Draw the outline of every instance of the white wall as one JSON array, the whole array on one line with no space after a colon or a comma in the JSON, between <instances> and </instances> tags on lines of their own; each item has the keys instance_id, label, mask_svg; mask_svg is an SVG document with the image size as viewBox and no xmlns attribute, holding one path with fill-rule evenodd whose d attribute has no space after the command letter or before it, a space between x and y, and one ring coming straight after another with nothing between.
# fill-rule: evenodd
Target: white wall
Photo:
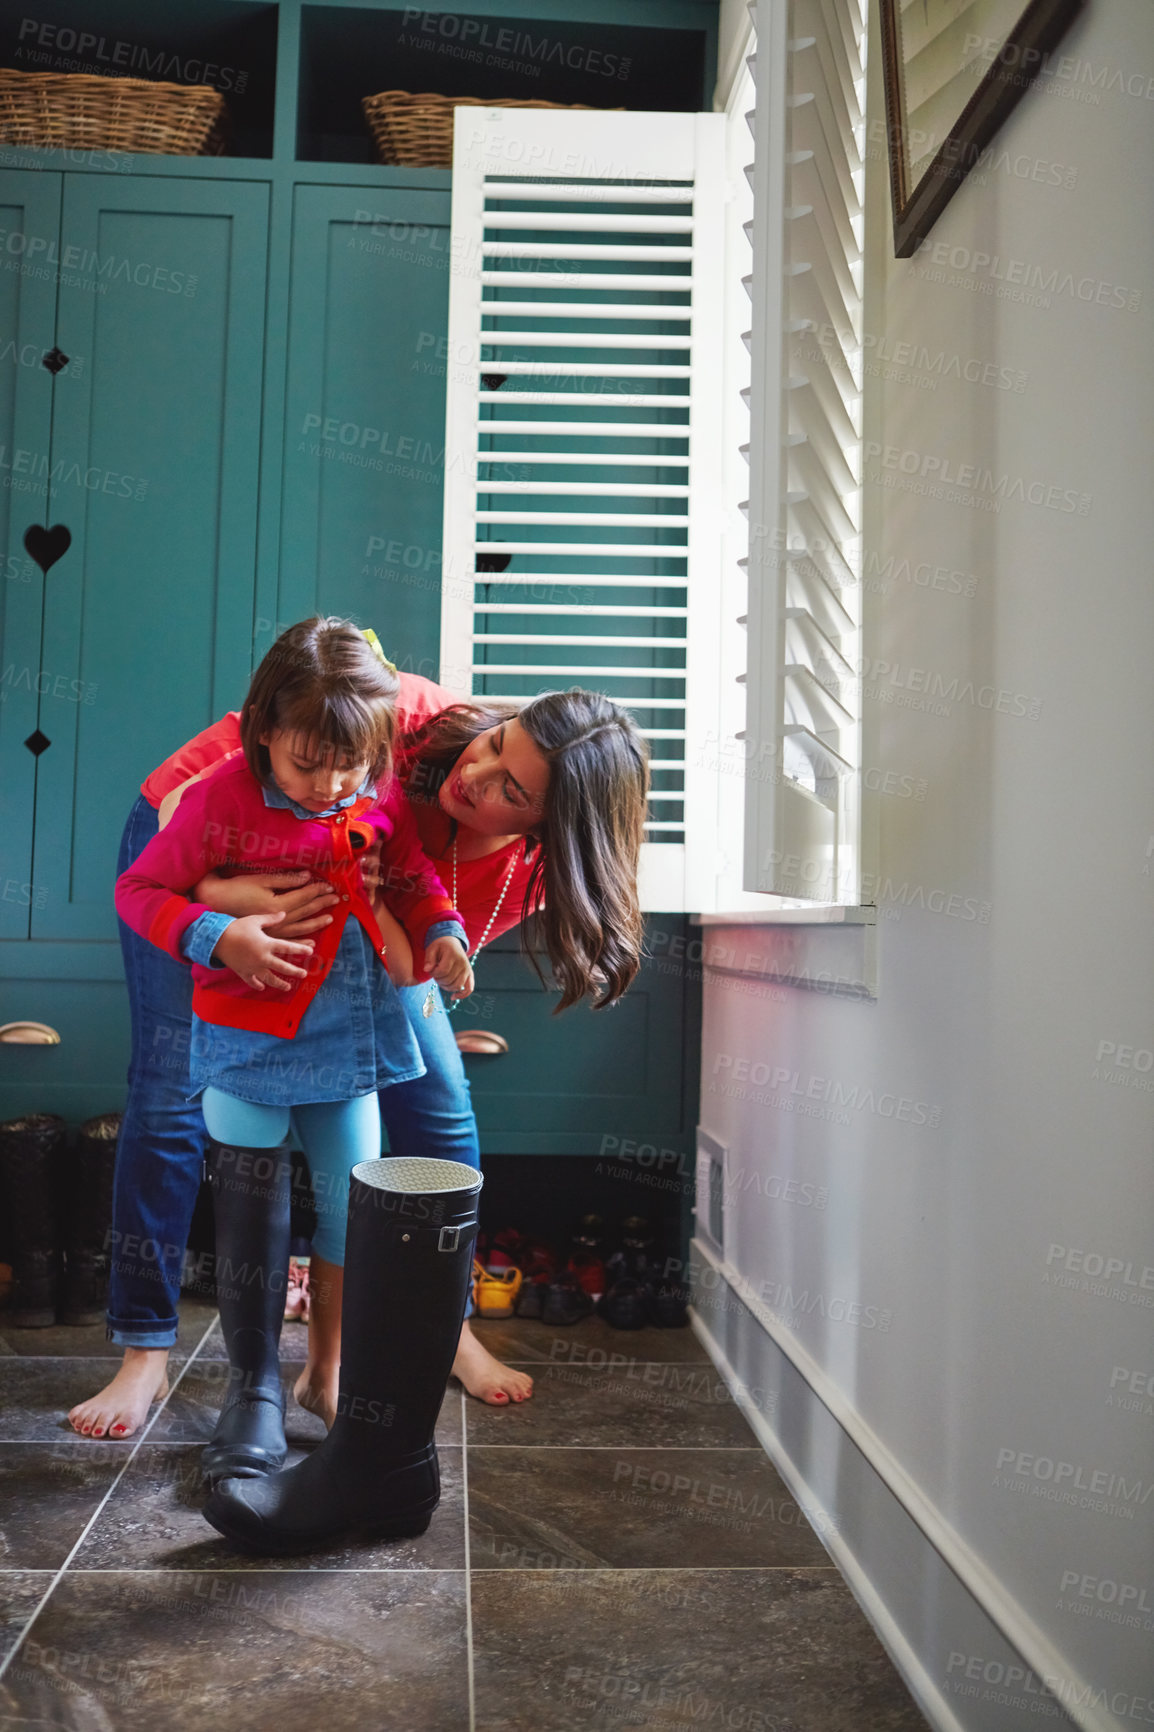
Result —
<instances>
[{"instance_id":1,"label":"white wall","mask_svg":"<svg viewBox=\"0 0 1154 1732\"><path fill-rule=\"evenodd\" d=\"M992 1656L1050 1672L1073 1721L1099 1728L1154 1724L1154 1068L1154 452L1154 9L1148 0L1092 0L1050 76L1030 91L997 138L985 175L970 176L913 261L892 258L875 4L871 67L867 328L874 340L867 389L867 547L866 763L897 778L876 796L878 932L879 992L875 1003L779 986L757 997L731 975L706 974L701 1123L731 1151L725 1256L755 1290L753 1311L704 1291L701 1318L739 1376L781 1387L766 1438L842 1533L842 1556L938 1722L985 1732L1046 1721L1029 1684L999 1691ZM944 464L988 470L1004 491L955 501L927 491ZM756 930L729 928L707 936L739 953L756 948ZM874 1471L898 1498L865 1508ZM789 1071L775 1087L742 1064Z\"/></svg>"}]
</instances>

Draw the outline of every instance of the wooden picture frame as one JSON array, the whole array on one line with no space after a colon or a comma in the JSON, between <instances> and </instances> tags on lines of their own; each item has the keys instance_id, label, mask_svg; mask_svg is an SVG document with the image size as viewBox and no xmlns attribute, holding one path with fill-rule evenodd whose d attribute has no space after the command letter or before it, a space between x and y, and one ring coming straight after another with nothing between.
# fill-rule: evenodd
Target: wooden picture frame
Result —
<instances>
[{"instance_id":1,"label":"wooden picture frame","mask_svg":"<svg viewBox=\"0 0 1154 1732\"><path fill-rule=\"evenodd\" d=\"M880 0L882 43L895 256L904 259L914 253L989 142L1044 66L1045 60L1085 5L1087 0L1030 0L1000 43L977 87L951 124L942 144L920 177L913 183L905 89L905 62L902 51L901 0Z\"/></svg>"}]
</instances>

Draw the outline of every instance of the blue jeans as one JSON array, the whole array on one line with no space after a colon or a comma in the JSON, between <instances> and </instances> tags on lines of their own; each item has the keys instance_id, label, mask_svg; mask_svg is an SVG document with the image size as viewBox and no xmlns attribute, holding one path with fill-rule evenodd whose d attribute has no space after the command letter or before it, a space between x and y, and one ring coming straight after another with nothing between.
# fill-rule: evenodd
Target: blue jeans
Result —
<instances>
[{"instance_id":1,"label":"blue jeans","mask_svg":"<svg viewBox=\"0 0 1154 1732\"><path fill-rule=\"evenodd\" d=\"M199 1101L188 1101L192 986L191 971L119 921L132 1031L127 1101L118 1142L110 1248L109 1339L121 1346L166 1348L176 1341L177 1311L184 1254L202 1174L207 1134ZM442 1005L427 1019L422 1013L429 987L403 988L400 995L427 1068L425 1076L380 1091L381 1114L392 1152L453 1159L480 1166L477 1134L464 1067ZM125 871L157 831L157 812L141 795L130 811L121 842L117 873Z\"/></svg>"}]
</instances>

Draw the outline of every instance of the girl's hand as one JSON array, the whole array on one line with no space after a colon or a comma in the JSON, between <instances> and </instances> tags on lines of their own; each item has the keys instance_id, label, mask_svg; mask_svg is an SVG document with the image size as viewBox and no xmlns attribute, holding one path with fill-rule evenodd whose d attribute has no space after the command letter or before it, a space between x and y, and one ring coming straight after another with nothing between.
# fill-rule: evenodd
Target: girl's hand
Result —
<instances>
[{"instance_id":1,"label":"girl's hand","mask_svg":"<svg viewBox=\"0 0 1154 1732\"><path fill-rule=\"evenodd\" d=\"M472 994L474 987L474 974L468 958L461 945L455 938L445 935L434 940L425 950L425 967L435 981L455 998L465 998Z\"/></svg>"},{"instance_id":2,"label":"girl's hand","mask_svg":"<svg viewBox=\"0 0 1154 1732\"><path fill-rule=\"evenodd\" d=\"M280 924L285 917L280 911L272 914L253 914L235 919L218 940L214 953L214 961L231 969L250 986L262 991L267 985L289 992L299 980L307 978L307 967L313 948L312 941L294 942L271 936L266 929Z\"/></svg>"},{"instance_id":3,"label":"girl's hand","mask_svg":"<svg viewBox=\"0 0 1154 1732\"><path fill-rule=\"evenodd\" d=\"M339 898L327 881L313 879L307 869L226 876L216 872L207 873L193 889L193 898L213 910L238 917L276 913L284 917L277 938L299 939L330 924L333 917L329 911Z\"/></svg>"}]
</instances>

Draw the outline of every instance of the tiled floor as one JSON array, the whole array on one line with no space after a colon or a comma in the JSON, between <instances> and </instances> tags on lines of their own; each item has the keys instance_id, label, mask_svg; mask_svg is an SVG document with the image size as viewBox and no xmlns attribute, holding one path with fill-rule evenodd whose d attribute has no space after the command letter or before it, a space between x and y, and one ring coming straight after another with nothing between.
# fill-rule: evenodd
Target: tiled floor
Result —
<instances>
[{"instance_id":1,"label":"tiled floor","mask_svg":"<svg viewBox=\"0 0 1154 1732\"><path fill-rule=\"evenodd\" d=\"M536 1399L509 1411L483 1407L451 1385L439 1423L444 1499L425 1536L386 1544L338 1547L289 1564L237 1554L202 1521L199 1453L214 1420L223 1359L211 1309L187 1303L172 1391L143 1436L118 1445L76 1438L65 1412L114 1368L100 1330L0 1331L0 1666L0 1727L87 1732L274 1732L302 1719L331 1732L601 1732L624 1727L673 1732L714 1725L754 1732L924 1732L925 1723L834 1567L688 1330L618 1334L595 1319L566 1330L519 1322L478 1326L493 1350L533 1371ZM289 1443L306 1450L323 1436L319 1422L290 1404ZM286 1325L282 1348L286 1380L304 1356L303 1330Z\"/></svg>"}]
</instances>

